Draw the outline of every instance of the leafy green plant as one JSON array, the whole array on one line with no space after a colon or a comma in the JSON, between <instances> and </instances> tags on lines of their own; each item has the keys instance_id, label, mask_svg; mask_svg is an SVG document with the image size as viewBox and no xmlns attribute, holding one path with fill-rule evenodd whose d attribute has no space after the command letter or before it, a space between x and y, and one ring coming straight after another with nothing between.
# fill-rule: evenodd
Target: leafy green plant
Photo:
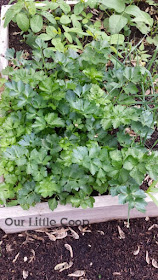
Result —
<instances>
[{"instance_id":1,"label":"leafy green plant","mask_svg":"<svg viewBox=\"0 0 158 280\"><path fill-rule=\"evenodd\" d=\"M108 0L100 0L100 3L102 3L102 9L109 10L113 10L114 12L109 18L105 20L105 24L108 28L109 30L112 34L119 33L124 27L127 32L127 25L134 25L139 29L141 33L145 34L150 31L150 27L151 28L153 24L153 20L147 12L141 11L139 7L135 5L132 5L132 1L128 1L114 0L112 1ZM128 4L130 5L126 5L126 3Z\"/></svg>"},{"instance_id":2,"label":"leafy green plant","mask_svg":"<svg viewBox=\"0 0 158 280\"><path fill-rule=\"evenodd\" d=\"M145 74L147 79L148 72L143 66L127 67L123 63L117 64L112 68L104 68L110 58L113 63L118 62L107 41L94 41L88 44L80 55L75 51L70 49L65 52L54 52L42 39L36 39L32 60L25 60L20 52L15 55L14 49L8 50L7 57L18 66L14 70L9 65L3 72L9 76L9 80L6 84L0 104L1 115L0 140L1 151L0 174L4 176L4 181L0 186L0 198L2 203L9 205L10 201L20 205L25 209L44 199L48 200L48 204L52 210L58 205L58 201L63 204L70 203L75 207L93 207L94 200L93 195L94 191L101 194L110 193L114 195L118 195L121 203L129 203L129 209L135 207L141 211L145 211L145 192L139 187L147 173L154 181L158 177L158 155L154 152L149 152L144 146L144 141L151 136L157 121L157 115L140 90ZM139 96L139 107L136 103Z\"/></svg>"},{"instance_id":3,"label":"leafy green plant","mask_svg":"<svg viewBox=\"0 0 158 280\"><path fill-rule=\"evenodd\" d=\"M158 174L158 153L145 147L146 140L150 138L157 124L157 104L158 98L155 88L156 73L152 78L150 70L154 71L153 64L157 51L151 59L146 53L143 43L143 39L135 46L128 44L129 51L126 47L125 36L130 30L131 25L135 26L146 34L152 25L152 20L148 14L143 12L129 1L114 0L110 1L81 1L72 8L62 0L55 2L43 1L44 6L40 6L33 0L20 0L7 11L5 19L5 27L12 20L17 23L28 43L33 47L31 60L25 59L22 51L15 53L14 49L7 50L6 57L14 67L8 66L2 73L9 76L9 81L1 81L5 86L0 105L0 158L0 175L4 176L4 181L0 185L0 202L6 205L15 205L20 204L25 210L41 201L48 201L49 206L53 211L59 203L64 204L70 203L75 207L93 207L94 199L94 193L118 195L120 203L128 203L128 209L136 208L144 213L146 205L145 198L147 193L139 188L147 173L156 183ZM153 184L146 192L153 198L155 188ZM131 62L132 55L137 62L134 66ZM147 68L142 65L145 61Z\"/></svg>"},{"instance_id":4,"label":"leafy green plant","mask_svg":"<svg viewBox=\"0 0 158 280\"><path fill-rule=\"evenodd\" d=\"M158 190L157 185L158 181L153 181L152 184L151 184L146 192L151 198L158 207L158 201L155 197L154 194L157 193L158 193Z\"/></svg>"},{"instance_id":5,"label":"leafy green plant","mask_svg":"<svg viewBox=\"0 0 158 280\"><path fill-rule=\"evenodd\" d=\"M128 1L122 0L106 1L102 0L98 1L86 1L88 2L81 1L72 8L62 0L54 2L44 1L42 2L42 6L33 0L20 0L10 8L6 13L4 26L6 27L12 19L25 34L26 42L32 46L34 46L34 42L37 37L45 41L51 41L52 46L52 50L57 50L61 52L65 51L70 47L77 50L81 49L82 50L85 44L93 40L105 40L109 42L113 45L123 44L124 40L124 35L119 33L124 29L126 34L128 30L130 32L129 26L134 25L144 34L148 33L152 26L153 20L150 15L142 11L135 5L128 4ZM98 9L97 15L94 11L94 8ZM92 12L87 13L87 9Z\"/></svg>"}]
</instances>

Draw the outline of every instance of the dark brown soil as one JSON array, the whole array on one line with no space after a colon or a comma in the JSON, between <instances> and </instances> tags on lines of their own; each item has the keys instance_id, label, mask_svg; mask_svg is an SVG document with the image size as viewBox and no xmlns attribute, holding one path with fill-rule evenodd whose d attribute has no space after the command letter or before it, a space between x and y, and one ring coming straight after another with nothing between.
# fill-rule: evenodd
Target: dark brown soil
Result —
<instances>
[{"instance_id":1,"label":"dark brown soil","mask_svg":"<svg viewBox=\"0 0 158 280\"><path fill-rule=\"evenodd\" d=\"M0 0L0 9L1 11L1 6L6 5L8 5L10 0ZM14 3L14 2L13 1L13 3Z\"/></svg>"},{"instance_id":2,"label":"dark brown soil","mask_svg":"<svg viewBox=\"0 0 158 280\"><path fill-rule=\"evenodd\" d=\"M9 48L13 48L17 51L24 51L29 53L31 52L31 48L25 43L23 38L21 34L21 30L19 29L15 23L11 22L9 26Z\"/></svg>"},{"instance_id":3,"label":"dark brown soil","mask_svg":"<svg viewBox=\"0 0 158 280\"><path fill-rule=\"evenodd\" d=\"M115 221L91 225L87 228L91 232L81 232L76 228L73 229L79 234L79 239L75 239L71 236L69 231L67 237L61 240L51 241L46 233L32 232L26 232L19 234L6 235L0 231L1 252L0 259L0 280L19 280L23 279L23 271L28 272L27 280L64 280L68 279L72 280L79 279L95 280L99 279L106 280L157 280L158 278L158 254L158 218L154 218L147 221L147 219L131 220L131 226L128 230L123 221ZM72 267L62 272L56 271L53 269L57 264L65 262L69 263L71 260L73 263ZM82 278L69 277L68 274L75 272L77 270L84 270L86 275ZM71 259L69 251L65 248L64 244L69 244L72 248L73 256ZM122 231L121 238L118 229L118 225ZM150 229L151 225L154 227Z\"/></svg>"},{"instance_id":4,"label":"dark brown soil","mask_svg":"<svg viewBox=\"0 0 158 280\"><path fill-rule=\"evenodd\" d=\"M158 141L157 143L158 139L158 130L157 127L152 135L151 139L147 140L146 143L146 147L148 148L152 148L153 146L153 150L158 150Z\"/></svg>"}]
</instances>

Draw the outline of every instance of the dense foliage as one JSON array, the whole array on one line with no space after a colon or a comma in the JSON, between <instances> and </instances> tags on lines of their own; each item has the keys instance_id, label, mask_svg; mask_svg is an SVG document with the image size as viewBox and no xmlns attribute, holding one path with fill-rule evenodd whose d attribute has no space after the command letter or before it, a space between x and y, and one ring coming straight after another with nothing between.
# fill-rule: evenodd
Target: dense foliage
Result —
<instances>
[{"instance_id":1,"label":"dense foliage","mask_svg":"<svg viewBox=\"0 0 158 280\"><path fill-rule=\"evenodd\" d=\"M125 39L124 35L128 35L131 33L130 26L136 26L143 34L147 34L150 30L153 24L153 20L148 13L143 11L131 1L127 0L96 0L80 1L73 9L62 0L49 2L50 1L42 1L42 5L36 3L36 6L34 0L17 0L19 1L7 11L5 19L5 27L12 20L17 23L20 29L24 32L28 31L27 38L27 43L32 46L37 37L45 41L51 41L54 50L57 50L63 52L69 47L76 49L83 49L83 45L93 39L103 39L109 42L113 45L122 43ZM116 36L121 30L122 34ZM50 8L52 12L50 14Z\"/></svg>"},{"instance_id":2,"label":"dense foliage","mask_svg":"<svg viewBox=\"0 0 158 280\"><path fill-rule=\"evenodd\" d=\"M92 207L94 202L94 194L107 194L118 195L121 203L129 202L129 209L135 207L141 211L145 210L146 203L144 199L146 195L140 186L146 174L156 181L158 176L158 153L150 150L144 146L146 139L150 138L157 124L157 97L154 93L154 88L151 73L145 68L139 65L133 66L129 64L128 66L116 55L109 41L104 39L94 40L87 44L80 54L73 48L68 48L58 51L42 40L40 36L35 38L32 60L24 59L23 53L8 49L6 56L14 65L7 67L4 73L9 75L9 81L5 83L5 87L0 104L1 116L0 139L1 153L0 172L4 177L4 182L0 184L0 195L1 203L12 205L20 204L23 208L28 209L30 205L34 205L44 199L48 201L49 205L52 210L57 207L58 201L63 204L70 203L76 207ZM78 16L77 8L81 12L86 4L82 2L75 6L74 17ZM145 91L152 86L153 92L146 101ZM64 14L58 19L69 17L67 12L63 9ZM106 6L109 8L118 11L114 7ZM48 20L54 16L51 12ZM47 13L42 9L40 14ZM35 30L31 27L35 33L41 30ZM19 5L26 1L19 1ZM50 4L59 6L55 2ZM105 1L111 3L116 1ZM52 22L52 26L57 23Z\"/></svg>"}]
</instances>

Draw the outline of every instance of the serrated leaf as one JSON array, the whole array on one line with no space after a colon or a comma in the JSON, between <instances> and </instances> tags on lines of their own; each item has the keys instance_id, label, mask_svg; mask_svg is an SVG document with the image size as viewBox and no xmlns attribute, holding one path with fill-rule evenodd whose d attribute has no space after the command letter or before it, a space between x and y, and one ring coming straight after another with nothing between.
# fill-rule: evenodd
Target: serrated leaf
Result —
<instances>
[{"instance_id":1,"label":"serrated leaf","mask_svg":"<svg viewBox=\"0 0 158 280\"><path fill-rule=\"evenodd\" d=\"M109 154L112 160L121 162L122 160L122 155L120 150L113 150L115 151L110 151Z\"/></svg>"},{"instance_id":2,"label":"serrated leaf","mask_svg":"<svg viewBox=\"0 0 158 280\"><path fill-rule=\"evenodd\" d=\"M60 189L57 184L48 177L48 178L45 179L38 184L35 189L36 193L40 194L42 197L47 198L45 197L50 197L54 194L60 192ZM54 202L55 204L55 201Z\"/></svg>"},{"instance_id":3,"label":"serrated leaf","mask_svg":"<svg viewBox=\"0 0 158 280\"><path fill-rule=\"evenodd\" d=\"M30 207L28 206L34 205L39 202L40 202L40 195L36 193L35 192L35 182L33 181L28 181L28 182L24 184L22 188L19 190L18 195L18 203L20 203L24 208L28 209Z\"/></svg>"},{"instance_id":4,"label":"serrated leaf","mask_svg":"<svg viewBox=\"0 0 158 280\"><path fill-rule=\"evenodd\" d=\"M39 117L37 117L36 120L32 126L35 130L37 132L38 132L45 129L46 128L46 124L45 120Z\"/></svg>"},{"instance_id":5,"label":"serrated leaf","mask_svg":"<svg viewBox=\"0 0 158 280\"><path fill-rule=\"evenodd\" d=\"M49 207L52 211L56 208L57 208L58 203L56 199L54 197L53 199L49 199L48 202Z\"/></svg>"},{"instance_id":6,"label":"serrated leaf","mask_svg":"<svg viewBox=\"0 0 158 280\"><path fill-rule=\"evenodd\" d=\"M50 113L45 117L46 122L50 125L54 127L63 127L65 126L65 122L60 118L56 115L58 114Z\"/></svg>"},{"instance_id":7,"label":"serrated leaf","mask_svg":"<svg viewBox=\"0 0 158 280\"><path fill-rule=\"evenodd\" d=\"M136 199L134 203L135 208L139 211L145 213L146 209L147 203L146 201L140 198L138 199Z\"/></svg>"}]
</instances>

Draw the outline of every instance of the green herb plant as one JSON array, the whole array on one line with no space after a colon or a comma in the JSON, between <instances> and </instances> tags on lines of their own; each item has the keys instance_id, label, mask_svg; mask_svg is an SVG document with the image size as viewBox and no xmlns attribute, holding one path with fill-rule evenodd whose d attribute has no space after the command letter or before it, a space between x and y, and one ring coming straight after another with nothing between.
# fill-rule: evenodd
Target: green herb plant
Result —
<instances>
[{"instance_id":1,"label":"green herb plant","mask_svg":"<svg viewBox=\"0 0 158 280\"><path fill-rule=\"evenodd\" d=\"M145 192L139 187L144 178L145 174L149 174L152 179L156 180L158 173L158 156L156 152L150 152L144 145L144 140L151 137L156 121L156 115L144 101L140 93L140 100L141 106L133 105L136 96L142 81L145 69L141 67L120 67L106 70L105 66L109 60L111 53L108 42L102 41L92 41L79 56L76 51L70 49L64 53L54 51L48 48L48 44L36 38L36 48L33 52L33 60L26 60L18 53L17 67L15 71L9 66L3 73L9 75L10 81L6 82L0 106L2 116L1 121L0 135L1 155L0 172L4 177L4 182L0 184L0 196L1 202L7 205L10 201L21 205L24 209L28 209L30 205L34 205L43 199L47 199L51 210L57 207L58 201L63 204L70 203L76 207L92 207L94 202L93 193L95 191L101 194L110 193L118 196L121 203L129 202L129 209L135 207L141 211L145 211ZM14 50L8 50L10 60L15 60ZM141 141L136 141L139 136ZM130 131L134 131L132 137Z\"/></svg>"}]
</instances>

